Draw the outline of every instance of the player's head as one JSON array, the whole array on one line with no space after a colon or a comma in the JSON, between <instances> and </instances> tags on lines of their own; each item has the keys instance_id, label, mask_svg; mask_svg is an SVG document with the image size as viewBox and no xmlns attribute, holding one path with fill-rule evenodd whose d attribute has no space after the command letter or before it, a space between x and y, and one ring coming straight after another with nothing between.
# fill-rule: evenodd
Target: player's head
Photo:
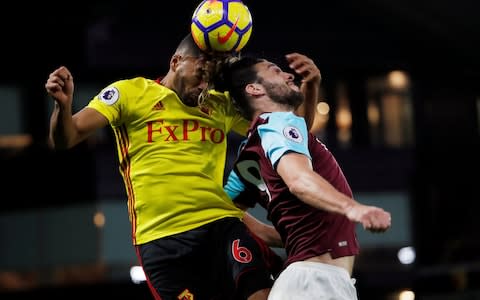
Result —
<instances>
[{"instance_id":1,"label":"player's head","mask_svg":"<svg viewBox=\"0 0 480 300\"><path fill-rule=\"evenodd\" d=\"M171 59L169 74L167 74L168 78L171 83L168 87L174 89L184 103L190 106L194 106L198 105L204 95L206 97L209 84L217 71L219 64L229 55L221 53L207 53L201 50L196 44L190 32L181 41L177 47L174 54Z\"/></svg>"},{"instance_id":2,"label":"player's head","mask_svg":"<svg viewBox=\"0 0 480 300\"><path fill-rule=\"evenodd\" d=\"M195 43L193 38L191 34L189 33L184 37L178 45L175 51L175 54L189 56L198 57L204 55L204 53Z\"/></svg>"},{"instance_id":3,"label":"player's head","mask_svg":"<svg viewBox=\"0 0 480 300\"><path fill-rule=\"evenodd\" d=\"M200 95L208 87L208 56L198 48L192 38L191 34L187 34L180 42L171 58L170 63L169 71L162 81L163 84L176 92L180 99L188 106L196 106Z\"/></svg>"},{"instance_id":4,"label":"player's head","mask_svg":"<svg viewBox=\"0 0 480 300\"><path fill-rule=\"evenodd\" d=\"M275 64L266 60L248 56L233 60L223 67L220 79L215 86L222 90L228 90L234 100L237 107L246 119L251 120L255 113L277 110L279 108L293 110L297 108L303 101L303 95L300 91L299 87L294 83L294 75L283 71Z\"/></svg>"}]
</instances>

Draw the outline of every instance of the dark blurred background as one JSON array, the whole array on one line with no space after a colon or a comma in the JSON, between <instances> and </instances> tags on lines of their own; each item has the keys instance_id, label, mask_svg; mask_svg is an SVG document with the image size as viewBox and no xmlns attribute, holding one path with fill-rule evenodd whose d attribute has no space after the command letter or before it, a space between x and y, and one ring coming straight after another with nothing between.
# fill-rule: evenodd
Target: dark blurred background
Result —
<instances>
[{"instance_id":1,"label":"dark blurred background","mask_svg":"<svg viewBox=\"0 0 480 300\"><path fill-rule=\"evenodd\" d=\"M355 269L360 299L480 299L480 222L477 213L479 207L480 101L480 3L472 0L446 1L354 0L299 2L245 1L253 16L253 33L244 51L263 56L281 65L285 64L284 55L290 52L306 54L316 62L323 75L322 90L314 130L336 156L343 168L359 201L384 207L393 213L393 230L383 235L371 235L358 228L362 250ZM30 4L12 3L0 13L2 40L0 84L0 187L2 191L0 214L0 299L40 296L59 299L71 294L89 297L105 291L113 298L151 299L145 284L132 281L129 268L137 264L130 238L125 193L118 170L113 136L108 128L70 151L54 153L45 145L52 102L45 93L44 84L50 72L62 64L70 68L76 82L75 109L80 109L106 85L116 80L137 76L156 78L167 72L169 60L178 42L189 30L191 14L199 1L98 1L43 2ZM239 138L232 135L228 167Z\"/></svg>"}]
</instances>

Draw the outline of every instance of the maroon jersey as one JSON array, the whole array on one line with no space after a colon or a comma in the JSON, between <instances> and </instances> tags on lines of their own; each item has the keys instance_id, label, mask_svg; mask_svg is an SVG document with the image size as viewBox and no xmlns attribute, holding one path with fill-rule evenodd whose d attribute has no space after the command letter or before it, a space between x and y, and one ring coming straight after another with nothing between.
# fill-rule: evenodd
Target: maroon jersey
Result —
<instances>
[{"instance_id":1,"label":"maroon jersey","mask_svg":"<svg viewBox=\"0 0 480 300\"><path fill-rule=\"evenodd\" d=\"M285 265L296 261L300 261L329 252L333 258L359 254L359 245L356 237L355 224L342 215L321 210L306 204L291 193L288 187L276 171L276 164L282 155L293 151L311 157L313 169L341 192L351 197L352 192L346 179L339 165L333 155L318 138L307 131L304 120L290 113L268 113L259 117L251 128L248 139L244 142L225 189L231 195L237 196L233 199L252 208L257 202L268 210L268 217L282 237L288 257ZM231 189L238 189L232 194Z\"/></svg>"}]
</instances>

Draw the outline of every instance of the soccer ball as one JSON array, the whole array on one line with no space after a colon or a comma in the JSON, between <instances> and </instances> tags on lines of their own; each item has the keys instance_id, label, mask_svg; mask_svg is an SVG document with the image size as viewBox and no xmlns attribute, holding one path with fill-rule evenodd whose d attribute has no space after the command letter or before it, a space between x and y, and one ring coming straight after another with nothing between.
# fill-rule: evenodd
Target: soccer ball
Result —
<instances>
[{"instance_id":1,"label":"soccer ball","mask_svg":"<svg viewBox=\"0 0 480 300\"><path fill-rule=\"evenodd\" d=\"M227 52L238 52L246 45L250 37L252 30L252 18L248 8L241 0L203 0L197 7L193 13L191 25L191 32L194 40L198 47L204 51Z\"/></svg>"}]
</instances>

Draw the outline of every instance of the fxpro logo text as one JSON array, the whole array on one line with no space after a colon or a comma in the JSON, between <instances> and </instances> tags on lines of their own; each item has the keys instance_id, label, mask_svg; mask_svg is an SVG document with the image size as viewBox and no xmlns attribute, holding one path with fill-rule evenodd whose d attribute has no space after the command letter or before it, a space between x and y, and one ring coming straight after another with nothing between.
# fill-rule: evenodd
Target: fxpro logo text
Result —
<instances>
[{"instance_id":1,"label":"fxpro logo text","mask_svg":"<svg viewBox=\"0 0 480 300\"><path fill-rule=\"evenodd\" d=\"M183 120L180 125L169 124L165 124L163 119L155 121L147 122L147 142L152 143L159 138L166 142L189 141L195 140L204 141L210 141L214 143L222 143L225 138L225 133L222 129L203 126L200 126L199 122L195 120Z\"/></svg>"}]
</instances>

